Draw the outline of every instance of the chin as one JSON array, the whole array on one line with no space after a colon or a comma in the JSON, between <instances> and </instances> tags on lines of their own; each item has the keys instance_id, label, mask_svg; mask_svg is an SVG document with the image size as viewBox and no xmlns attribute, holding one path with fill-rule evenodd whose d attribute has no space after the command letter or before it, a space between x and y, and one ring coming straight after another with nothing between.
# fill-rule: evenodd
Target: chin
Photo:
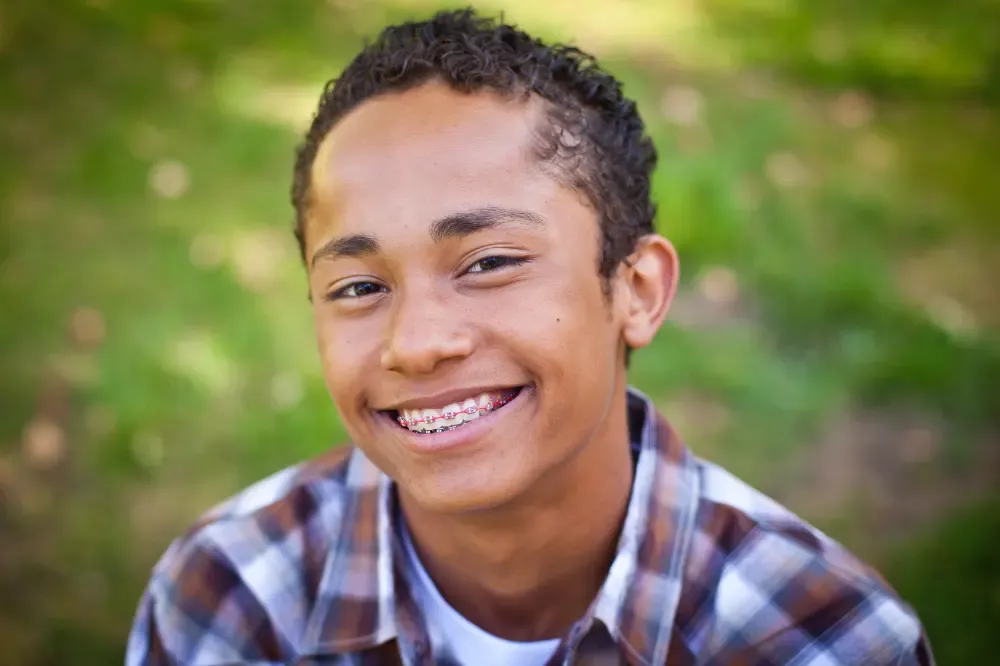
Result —
<instances>
[{"instance_id":1,"label":"chin","mask_svg":"<svg viewBox=\"0 0 1000 666\"><path fill-rule=\"evenodd\" d=\"M471 473L458 467L436 473L422 474L417 478L405 478L398 483L400 491L408 495L412 501L421 507L424 511L438 513L464 513L491 510L511 503L524 493L529 485L514 478L499 478L493 473L486 479L482 473Z\"/></svg>"}]
</instances>

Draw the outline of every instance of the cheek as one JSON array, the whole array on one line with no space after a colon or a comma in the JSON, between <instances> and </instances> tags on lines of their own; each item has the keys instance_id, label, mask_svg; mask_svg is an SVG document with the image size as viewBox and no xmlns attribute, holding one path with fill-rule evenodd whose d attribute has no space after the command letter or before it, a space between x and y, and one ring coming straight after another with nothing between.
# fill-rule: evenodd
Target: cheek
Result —
<instances>
[{"instance_id":1,"label":"cheek","mask_svg":"<svg viewBox=\"0 0 1000 666\"><path fill-rule=\"evenodd\" d=\"M590 280L583 276L572 277L567 275L554 281L549 289L539 290L538 295L518 305L518 318L525 330L530 331L530 337L549 348L549 352L560 356L580 354L584 348L593 354L606 345L613 324L596 279Z\"/></svg>"},{"instance_id":2,"label":"cheek","mask_svg":"<svg viewBox=\"0 0 1000 666\"><path fill-rule=\"evenodd\" d=\"M319 355L327 388L335 402L342 408L348 406L359 385L358 380L362 373L362 364L366 354L360 343L363 337L351 334L350 328L342 326L334 327L329 321L323 321L317 317L315 328Z\"/></svg>"},{"instance_id":3,"label":"cheek","mask_svg":"<svg viewBox=\"0 0 1000 666\"><path fill-rule=\"evenodd\" d=\"M566 385L585 381L599 381L617 354L617 334L597 278L564 274L533 285L532 289L521 291L499 302L492 301L488 321L502 343L522 357L522 362L546 384L561 391L570 390Z\"/></svg>"}]
</instances>

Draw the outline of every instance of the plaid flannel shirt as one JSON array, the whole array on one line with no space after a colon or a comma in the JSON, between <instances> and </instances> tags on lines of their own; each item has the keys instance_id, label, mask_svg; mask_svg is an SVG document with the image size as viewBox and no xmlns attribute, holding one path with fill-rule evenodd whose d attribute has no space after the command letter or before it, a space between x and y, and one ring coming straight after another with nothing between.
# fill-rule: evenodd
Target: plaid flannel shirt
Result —
<instances>
[{"instance_id":1,"label":"plaid flannel shirt","mask_svg":"<svg viewBox=\"0 0 1000 666\"><path fill-rule=\"evenodd\" d=\"M593 605L565 636L549 664L716 665L933 665L930 648L918 619L879 576L836 543L722 469L694 457L642 393L629 390L630 437L636 464L634 485L615 559ZM394 518L394 486L358 449L343 447L265 479L207 514L187 535L173 543L156 566L140 604L127 647L126 666L268 664L360 666L382 664L430 665L450 663L446 654L431 654L424 619L412 596Z\"/></svg>"}]
</instances>

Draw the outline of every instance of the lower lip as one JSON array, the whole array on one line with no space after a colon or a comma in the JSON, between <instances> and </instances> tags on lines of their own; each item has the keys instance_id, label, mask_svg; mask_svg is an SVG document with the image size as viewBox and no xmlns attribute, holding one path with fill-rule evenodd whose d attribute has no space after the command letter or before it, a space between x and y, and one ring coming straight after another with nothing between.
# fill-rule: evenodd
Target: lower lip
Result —
<instances>
[{"instance_id":1,"label":"lower lip","mask_svg":"<svg viewBox=\"0 0 1000 666\"><path fill-rule=\"evenodd\" d=\"M418 433L400 426L393 416L384 413L380 415L395 430L400 434L406 447L418 453L438 453L468 446L481 439L503 420L515 416L525 405L534 392L532 386L524 386L515 398L501 408L487 413L452 430L430 433Z\"/></svg>"}]
</instances>

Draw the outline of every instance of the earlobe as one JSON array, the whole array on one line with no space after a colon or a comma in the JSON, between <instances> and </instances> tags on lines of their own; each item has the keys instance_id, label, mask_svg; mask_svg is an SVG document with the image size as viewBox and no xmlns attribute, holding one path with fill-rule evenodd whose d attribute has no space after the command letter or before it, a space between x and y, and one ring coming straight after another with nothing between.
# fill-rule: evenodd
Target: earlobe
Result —
<instances>
[{"instance_id":1,"label":"earlobe","mask_svg":"<svg viewBox=\"0 0 1000 666\"><path fill-rule=\"evenodd\" d=\"M679 262L675 249L666 238L654 234L641 239L636 249L622 268L627 297L623 336L627 345L632 348L642 348L650 343L661 326L676 292L679 274Z\"/></svg>"}]
</instances>

